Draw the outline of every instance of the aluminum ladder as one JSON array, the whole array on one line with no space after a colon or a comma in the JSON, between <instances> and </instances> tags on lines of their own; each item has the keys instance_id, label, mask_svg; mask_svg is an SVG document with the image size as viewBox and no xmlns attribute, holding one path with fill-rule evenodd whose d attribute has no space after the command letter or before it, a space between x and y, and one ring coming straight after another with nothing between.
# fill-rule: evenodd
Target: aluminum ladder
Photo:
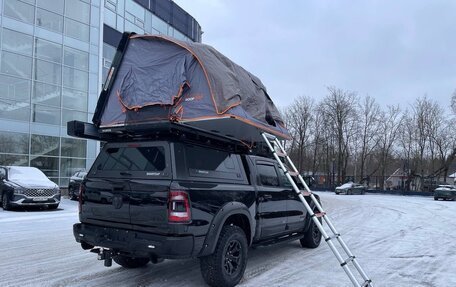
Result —
<instances>
[{"instance_id":1,"label":"aluminum ladder","mask_svg":"<svg viewBox=\"0 0 456 287\"><path fill-rule=\"evenodd\" d=\"M343 240L340 234L333 225L320 204L305 182L286 152L283 146L277 138L276 136L262 132L262 136L268 147L279 164L285 175L300 199L316 225L320 231L323 237L336 257L345 272L355 287L373 287L372 281L366 274L351 251ZM348 257L347 259L344 259L338 249L333 242L333 239L337 239L340 245ZM356 278L349 266L350 261L364 281L361 284L357 278ZM309 196L314 203L319 212L315 213L305 199L304 196ZM299 180L301 184L305 187L305 191L300 190L291 176L296 176ZM332 234L331 236L328 235L319 219L322 218L329 228ZM291 168L291 172L287 169L285 164L281 159L281 157L286 159L285 160ZM277 146L280 151L275 151Z\"/></svg>"}]
</instances>

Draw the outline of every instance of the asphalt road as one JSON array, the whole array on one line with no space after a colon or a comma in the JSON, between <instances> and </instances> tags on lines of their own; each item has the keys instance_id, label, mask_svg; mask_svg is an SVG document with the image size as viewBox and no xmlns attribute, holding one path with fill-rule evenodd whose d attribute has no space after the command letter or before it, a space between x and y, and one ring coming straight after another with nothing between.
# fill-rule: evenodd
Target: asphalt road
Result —
<instances>
[{"instance_id":1,"label":"asphalt road","mask_svg":"<svg viewBox=\"0 0 456 287\"><path fill-rule=\"evenodd\" d=\"M327 192L321 192L322 201L330 217L376 286L456 286L456 202L435 201L428 197L410 197L387 195L337 195ZM198 259L178 260L166 260L162 263L132 270L125 269L115 264L109 268L104 267L101 261L96 260L96 255L82 250L72 237L72 224L77 222L77 202L64 199L59 209L54 211L6 211L0 210L0 286L205 286L200 273ZM352 286L342 269L325 243L313 250L301 248L298 241L249 250L248 268L240 286Z\"/></svg>"}]
</instances>

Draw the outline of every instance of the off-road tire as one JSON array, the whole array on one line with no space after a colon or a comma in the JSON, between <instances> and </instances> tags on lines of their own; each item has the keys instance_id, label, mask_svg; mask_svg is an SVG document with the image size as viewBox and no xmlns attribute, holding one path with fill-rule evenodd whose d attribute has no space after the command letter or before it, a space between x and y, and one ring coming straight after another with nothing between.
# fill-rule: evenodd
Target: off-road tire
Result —
<instances>
[{"instance_id":1,"label":"off-road tire","mask_svg":"<svg viewBox=\"0 0 456 287\"><path fill-rule=\"evenodd\" d=\"M304 234L304 236L300 241L301 246L305 248L316 248L320 245L322 237L322 235L316 224L315 224L313 220L312 219L310 227L308 229ZM320 223L322 222L321 218L319 218Z\"/></svg>"},{"instance_id":2,"label":"off-road tire","mask_svg":"<svg viewBox=\"0 0 456 287\"><path fill-rule=\"evenodd\" d=\"M247 255L248 245L245 233L239 226L223 226L217 245L213 254L200 258L200 265L202 276L207 284L214 287L231 287L237 285L242 278L247 264Z\"/></svg>"},{"instance_id":3,"label":"off-road tire","mask_svg":"<svg viewBox=\"0 0 456 287\"><path fill-rule=\"evenodd\" d=\"M5 210L9 210L11 208L8 198L6 194L3 194L2 199L2 208Z\"/></svg>"},{"instance_id":4,"label":"off-road tire","mask_svg":"<svg viewBox=\"0 0 456 287\"><path fill-rule=\"evenodd\" d=\"M113 259L115 262L123 267L128 268L135 268L142 267L148 264L150 260L149 258L141 257L135 258L137 257L133 257L122 255L118 255L113 257Z\"/></svg>"},{"instance_id":5,"label":"off-road tire","mask_svg":"<svg viewBox=\"0 0 456 287\"><path fill-rule=\"evenodd\" d=\"M437 197L433 197L435 198L433 199L437 201L439 199Z\"/></svg>"}]
</instances>

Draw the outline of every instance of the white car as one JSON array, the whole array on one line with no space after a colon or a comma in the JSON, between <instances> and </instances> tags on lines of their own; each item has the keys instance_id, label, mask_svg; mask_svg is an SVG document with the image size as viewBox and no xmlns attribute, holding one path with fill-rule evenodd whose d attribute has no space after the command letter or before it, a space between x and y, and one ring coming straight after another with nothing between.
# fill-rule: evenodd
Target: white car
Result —
<instances>
[{"instance_id":1,"label":"white car","mask_svg":"<svg viewBox=\"0 0 456 287\"><path fill-rule=\"evenodd\" d=\"M34 167L10 166L0 166L0 195L3 209L6 210L16 206L40 206L47 207L50 209L56 209L60 203L61 197L59 186L47 178L47 176L40 170Z\"/></svg>"},{"instance_id":2,"label":"white car","mask_svg":"<svg viewBox=\"0 0 456 287\"><path fill-rule=\"evenodd\" d=\"M335 193L338 194L345 194L349 195L354 194L365 194L366 188L364 185L359 184L351 182L349 182L337 187L336 186Z\"/></svg>"}]
</instances>

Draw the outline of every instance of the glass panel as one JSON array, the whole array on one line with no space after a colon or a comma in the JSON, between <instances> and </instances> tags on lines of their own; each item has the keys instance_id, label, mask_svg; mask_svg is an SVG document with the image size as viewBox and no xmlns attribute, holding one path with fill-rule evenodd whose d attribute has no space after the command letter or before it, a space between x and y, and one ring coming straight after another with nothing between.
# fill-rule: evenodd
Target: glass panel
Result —
<instances>
[{"instance_id":1,"label":"glass panel","mask_svg":"<svg viewBox=\"0 0 456 287\"><path fill-rule=\"evenodd\" d=\"M65 108L74 109L82 111L87 111L87 102L88 96L86 92L83 92L64 88L63 91L63 107ZM65 119L66 117L64 115L64 125L65 123ZM84 122L86 119L85 117Z\"/></svg>"},{"instance_id":2,"label":"glass panel","mask_svg":"<svg viewBox=\"0 0 456 287\"><path fill-rule=\"evenodd\" d=\"M206 149L196 146L189 146L185 145L185 151L186 165L189 175L194 176L236 180L242 179L241 175L236 168L235 157L226 152Z\"/></svg>"},{"instance_id":3,"label":"glass panel","mask_svg":"<svg viewBox=\"0 0 456 287\"><path fill-rule=\"evenodd\" d=\"M187 41L188 38L183 34L177 30L175 28L174 33L174 38L175 38L182 41Z\"/></svg>"},{"instance_id":4,"label":"glass panel","mask_svg":"<svg viewBox=\"0 0 456 287\"><path fill-rule=\"evenodd\" d=\"M88 91L88 72L86 72L74 69L75 68L64 67L63 82L64 86L84 91Z\"/></svg>"},{"instance_id":5,"label":"glass panel","mask_svg":"<svg viewBox=\"0 0 456 287\"><path fill-rule=\"evenodd\" d=\"M37 0L37 6L45 9L59 14L63 14L64 3L65 2L61 0L55 1L57 0Z\"/></svg>"},{"instance_id":6,"label":"glass panel","mask_svg":"<svg viewBox=\"0 0 456 287\"><path fill-rule=\"evenodd\" d=\"M104 23L110 26L115 29L116 27L116 14L110 10L108 9L104 9Z\"/></svg>"},{"instance_id":7,"label":"glass panel","mask_svg":"<svg viewBox=\"0 0 456 287\"><path fill-rule=\"evenodd\" d=\"M56 31L57 32L62 33L63 29L63 16L38 8L37 11L36 25L52 31Z\"/></svg>"},{"instance_id":8,"label":"glass panel","mask_svg":"<svg viewBox=\"0 0 456 287\"><path fill-rule=\"evenodd\" d=\"M62 59L62 45L40 39L39 38L35 38L36 57L39 58L59 63L61 63Z\"/></svg>"},{"instance_id":9,"label":"glass panel","mask_svg":"<svg viewBox=\"0 0 456 287\"><path fill-rule=\"evenodd\" d=\"M86 156L86 149L87 147L86 140L82 140L69 138L62 138L61 149L61 156L64 157L76 157L85 158Z\"/></svg>"},{"instance_id":10,"label":"glass panel","mask_svg":"<svg viewBox=\"0 0 456 287\"><path fill-rule=\"evenodd\" d=\"M136 3L132 0L126 0L125 3L125 10L130 13L143 22L144 22L144 19L145 9L138 4Z\"/></svg>"},{"instance_id":11,"label":"glass panel","mask_svg":"<svg viewBox=\"0 0 456 287\"><path fill-rule=\"evenodd\" d=\"M31 72L32 62L30 57L24 56L3 51L2 53L1 66L1 72L25 78L31 78Z\"/></svg>"},{"instance_id":12,"label":"glass panel","mask_svg":"<svg viewBox=\"0 0 456 287\"><path fill-rule=\"evenodd\" d=\"M17 166L28 166L29 157L28 156L3 154L0 154L0 165L10 166L8 165Z\"/></svg>"},{"instance_id":13,"label":"glass panel","mask_svg":"<svg viewBox=\"0 0 456 287\"><path fill-rule=\"evenodd\" d=\"M3 41L2 45L3 49L12 51L16 53L19 53L31 56L32 54L32 36L7 29L3 29Z\"/></svg>"},{"instance_id":14,"label":"glass panel","mask_svg":"<svg viewBox=\"0 0 456 287\"><path fill-rule=\"evenodd\" d=\"M28 80L8 76L4 75L0 75L0 97L3 98L11 98L9 99L28 101L30 97L30 81Z\"/></svg>"},{"instance_id":15,"label":"glass panel","mask_svg":"<svg viewBox=\"0 0 456 287\"><path fill-rule=\"evenodd\" d=\"M117 5L116 0L105 0L105 7L115 12L116 11L116 7Z\"/></svg>"},{"instance_id":16,"label":"glass panel","mask_svg":"<svg viewBox=\"0 0 456 287\"><path fill-rule=\"evenodd\" d=\"M24 2L31 5L35 5L35 0L20 0L18 1Z\"/></svg>"},{"instance_id":17,"label":"glass panel","mask_svg":"<svg viewBox=\"0 0 456 287\"><path fill-rule=\"evenodd\" d=\"M265 186L278 186L279 184L278 176L274 166L270 165L264 165L258 164L260 165L257 165L259 177L260 177L260 183Z\"/></svg>"},{"instance_id":18,"label":"glass panel","mask_svg":"<svg viewBox=\"0 0 456 287\"><path fill-rule=\"evenodd\" d=\"M105 43L103 43L103 58L108 59L110 61L112 61L114 58L116 52L116 48L112 46Z\"/></svg>"},{"instance_id":19,"label":"glass panel","mask_svg":"<svg viewBox=\"0 0 456 287\"><path fill-rule=\"evenodd\" d=\"M15 0L4 0L4 15L24 22L32 24L34 21L34 6Z\"/></svg>"},{"instance_id":20,"label":"glass panel","mask_svg":"<svg viewBox=\"0 0 456 287\"><path fill-rule=\"evenodd\" d=\"M9 132L2 131L0 134L0 152L4 153L27 154L29 153L29 138L28 134Z\"/></svg>"},{"instance_id":21,"label":"glass panel","mask_svg":"<svg viewBox=\"0 0 456 287\"><path fill-rule=\"evenodd\" d=\"M69 178L63 178L61 177L59 182L59 186L68 186L69 184Z\"/></svg>"},{"instance_id":22,"label":"glass panel","mask_svg":"<svg viewBox=\"0 0 456 287\"><path fill-rule=\"evenodd\" d=\"M30 105L29 103L13 101L12 100L0 99L0 118L3 118L15 120L26 121L28 122L30 119Z\"/></svg>"},{"instance_id":23,"label":"glass panel","mask_svg":"<svg viewBox=\"0 0 456 287\"><path fill-rule=\"evenodd\" d=\"M63 177L71 177L74 173L83 169L85 169L86 165L86 161L85 159L67 158L61 158L61 171L60 176Z\"/></svg>"},{"instance_id":24,"label":"glass panel","mask_svg":"<svg viewBox=\"0 0 456 287\"><path fill-rule=\"evenodd\" d=\"M144 32L145 31L132 23L130 21L126 20L125 23L125 31L131 32L135 32L139 34L143 34Z\"/></svg>"},{"instance_id":25,"label":"glass panel","mask_svg":"<svg viewBox=\"0 0 456 287\"><path fill-rule=\"evenodd\" d=\"M38 135L32 134L31 137L31 154L39 155L43 155L58 156L59 154L60 141L59 137L48 136L42 135Z\"/></svg>"},{"instance_id":26,"label":"glass panel","mask_svg":"<svg viewBox=\"0 0 456 287\"><path fill-rule=\"evenodd\" d=\"M89 53L67 47L65 47L64 52L64 63L65 65L75 67L79 69L88 70L89 62Z\"/></svg>"},{"instance_id":27,"label":"glass panel","mask_svg":"<svg viewBox=\"0 0 456 287\"><path fill-rule=\"evenodd\" d=\"M34 79L42 82L55 84L60 85L61 83L61 65L45 61L39 60L35 60L35 74Z\"/></svg>"},{"instance_id":28,"label":"glass panel","mask_svg":"<svg viewBox=\"0 0 456 287\"><path fill-rule=\"evenodd\" d=\"M55 125L59 125L60 121L60 109L56 107L51 107L34 104L33 103L32 117L32 121L35 122L49 124Z\"/></svg>"},{"instance_id":29,"label":"glass panel","mask_svg":"<svg viewBox=\"0 0 456 287\"><path fill-rule=\"evenodd\" d=\"M65 20L65 35L78 39L85 42L89 42L89 38L90 32L89 26L67 18Z\"/></svg>"},{"instance_id":30,"label":"glass panel","mask_svg":"<svg viewBox=\"0 0 456 287\"><path fill-rule=\"evenodd\" d=\"M115 147L104 149L96 161L96 166L98 170L109 171L162 171L167 167L164 147L160 146L154 146L152 147Z\"/></svg>"},{"instance_id":31,"label":"glass panel","mask_svg":"<svg viewBox=\"0 0 456 287\"><path fill-rule=\"evenodd\" d=\"M37 103L47 105L58 106L59 108L60 104L60 100L61 88L58 86L56 86L48 84L36 82L34 82L34 87L32 97L32 103Z\"/></svg>"},{"instance_id":32,"label":"glass panel","mask_svg":"<svg viewBox=\"0 0 456 287\"><path fill-rule=\"evenodd\" d=\"M86 122L87 120L87 113L85 112L76 111L72 110L63 110L62 117L62 125L65 126L66 126L68 121L77 120Z\"/></svg>"},{"instance_id":33,"label":"glass panel","mask_svg":"<svg viewBox=\"0 0 456 287\"><path fill-rule=\"evenodd\" d=\"M118 15L117 16L117 30L122 31L124 31L124 18Z\"/></svg>"},{"instance_id":34,"label":"glass panel","mask_svg":"<svg viewBox=\"0 0 456 287\"><path fill-rule=\"evenodd\" d=\"M84 23L89 23L90 19L90 5L86 3L76 0L66 0L65 3L65 16L66 16Z\"/></svg>"},{"instance_id":35,"label":"glass panel","mask_svg":"<svg viewBox=\"0 0 456 287\"><path fill-rule=\"evenodd\" d=\"M166 36L168 29L168 24L161 19L154 15L152 15L152 27L157 30L162 34L165 34Z\"/></svg>"},{"instance_id":36,"label":"glass panel","mask_svg":"<svg viewBox=\"0 0 456 287\"><path fill-rule=\"evenodd\" d=\"M46 176L51 177L58 177L59 175L59 158L57 157L34 156L31 156L31 159L30 166L35 167L41 170Z\"/></svg>"}]
</instances>

